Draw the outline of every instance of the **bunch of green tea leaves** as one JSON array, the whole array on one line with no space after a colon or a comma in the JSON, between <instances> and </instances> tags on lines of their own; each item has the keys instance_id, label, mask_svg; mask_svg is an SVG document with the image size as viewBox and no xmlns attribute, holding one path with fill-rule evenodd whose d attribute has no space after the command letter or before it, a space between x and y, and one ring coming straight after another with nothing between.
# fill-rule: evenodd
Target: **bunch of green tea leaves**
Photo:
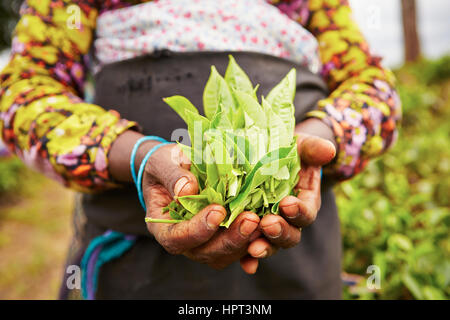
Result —
<instances>
[{"instance_id":1,"label":"bunch of green tea leaves","mask_svg":"<svg viewBox=\"0 0 450 320\"><path fill-rule=\"evenodd\" d=\"M214 66L211 67L211 74L204 89L203 98L204 116L200 115L196 107L187 99L181 96L172 96L163 100L175 110L186 123L192 146L179 145L192 162L191 171L197 178L199 185L199 194L179 197L163 210L169 212L174 223L189 219L207 205L213 203L222 205L228 210L228 216L221 225L227 228L242 211L249 210L261 216L270 213L277 214L280 200L291 193L298 180L300 165L294 134L295 123L293 102L295 94L296 72L293 68L279 84L274 87L266 97L259 102L256 93L259 86L254 87L246 74L231 56L224 78L219 74Z\"/></svg>"}]
</instances>

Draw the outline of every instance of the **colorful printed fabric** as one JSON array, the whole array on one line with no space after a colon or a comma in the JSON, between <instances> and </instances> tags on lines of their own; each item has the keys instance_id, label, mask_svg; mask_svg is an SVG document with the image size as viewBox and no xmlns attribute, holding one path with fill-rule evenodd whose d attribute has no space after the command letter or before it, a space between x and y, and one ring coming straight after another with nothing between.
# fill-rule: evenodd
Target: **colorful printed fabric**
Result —
<instances>
[{"instance_id":1,"label":"colorful printed fabric","mask_svg":"<svg viewBox=\"0 0 450 320\"><path fill-rule=\"evenodd\" d=\"M289 18L275 7L264 0L250 0L253 9L249 10L249 1L233 0L211 1L189 0L165 0L167 1L151 2L126 8L105 12L98 17L96 33L97 37L94 43L96 55L102 65L147 54L156 50L167 49L177 52L196 51L252 51L280 57L292 60L316 73L319 71L320 63L317 41L313 35L302 26Z\"/></svg>"},{"instance_id":2,"label":"colorful printed fabric","mask_svg":"<svg viewBox=\"0 0 450 320\"><path fill-rule=\"evenodd\" d=\"M347 0L300 0L282 1L272 0L274 4L291 18L306 26L316 37L319 43L319 50L323 67L321 72L331 91L330 96L318 103L319 110L311 112L307 116L321 118L332 127L338 146L338 153L334 162L324 168L324 174L330 175L339 180L348 179L361 171L366 165L369 159L381 154L395 141L397 134L396 128L401 118L401 102L395 90L395 80L391 71L382 67L380 63L380 58L370 54L368 45L351 16L351 10Z\"/></svg>"},{"instance_id":3,"label":"colorful printed fabric","mask_svg":"<svg viewBox=\"0 0 450 320\"><path fill-rule=\"evenodd\" d=\"M10 150L14 152L29 166L75 189L88 192L116 186L108 171L108 153L112 143L118 135L136 124L120 118L117 112L105 110L98 106L86 103L82 100L86 66L84 55L89 52L98 11L93 5L94 1L68 1L28 0L21 10L21 18L16 28L12 48L12 57L10 62L2 72L0 79L0 130L3 140ZM68 24L72 16L68 6L75 3L79 5L81 16L81 29L71 28Z\"/></svg>"},{"instance_id":4,"label":"colorful printed fabric","mask_svg":"<svg viewBox=\"0 0 450 320\"><path fill-rule=\"evenodd\" d=\"M131 6L148 1L128 0L26 0L21 12L21 18L16 28L11 60L0 76L0 130L3 140L10 150L16 153L29 165L73 188L86 192L102 190L116 186L108 171L108 152L117 135L137 125L122 118L114 111L106 111L98 106L83 102L83 92L88 64L85 58L91 47L97 18L100 13ZM339 179L348 178L360 171L371 157L378 155L391 145L395 137L395 129L400 117L400 102L394 90L394 79L390 71L381 67L379 59L370 54L367 44L352 19L347 0L274 0L268 1L293 20L306 27L318 40L323 76L332 92L329 98L319 102L319 110L308 115L321 118L333 127L339 146L339 152L336 162L325 171ZM74 28L70 22L78 11L81 15L80 28Z\"/></svg>"}]
</instances>

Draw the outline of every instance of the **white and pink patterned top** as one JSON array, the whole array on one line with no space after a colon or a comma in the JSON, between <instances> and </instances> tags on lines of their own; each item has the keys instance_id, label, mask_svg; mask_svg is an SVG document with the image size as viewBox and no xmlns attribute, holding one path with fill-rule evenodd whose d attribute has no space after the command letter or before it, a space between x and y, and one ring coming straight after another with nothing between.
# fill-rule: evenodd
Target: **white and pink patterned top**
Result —
<instances>
[{"instance_id":1,"label":"white and pink patterned top","mask_svg":"<svg viewBox=\"0 0 450 320\"><path fill-rule=\"evenodd\" d=\"M253 51L289 59L309 68L312 72L317 73L320 68L320 62L317 42L313 35L299 24L281 12L277 8L263 0L161 0L105 12L97 18L97 37L95 44L96 55L101 65L132 58L153 52L157 50L166 49L177 52L196 51ZM247 9L252 5L252 10Z\"/></svg>"}]
</instances>

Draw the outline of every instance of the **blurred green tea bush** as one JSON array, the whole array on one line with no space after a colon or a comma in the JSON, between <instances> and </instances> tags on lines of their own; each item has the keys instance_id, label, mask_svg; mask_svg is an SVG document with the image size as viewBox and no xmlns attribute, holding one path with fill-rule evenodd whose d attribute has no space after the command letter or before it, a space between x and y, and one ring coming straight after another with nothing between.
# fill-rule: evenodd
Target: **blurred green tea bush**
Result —
<instances>
[{"instance_id":1,"label":"blurred green tea bush","mask_svg":"<svg viewBox=\"0 0 450 320\"><path fill-rule=\"evenodd\" d=\"M4 158L0 158L0 197L9 194L16 192L20 186L20 181L19 177L24 166L24 165L18 158L14 157L8 157Z\"/></svg>"},{"instance_id":2,"label":"blurred green tea bush","mask_svg":"<svg viewBox=\"0 0 450 320\"><path fill-rule=\"evenodd\" d=\"M445 57L436 61L423 61L397 70L398 88L403 104L403 118L399 139L395 146L383 156L372 162L362 174L336 187L339 212L342 223L342 230L344 251L343 268L346 272L358 274L366 278L371 275L366 273L369 265L377 265L381 272L381 289L371 292L367 290L365 280L357 287L345 292L345 298L418 299L444 299L450 297L450 241L449 236L450 214L450 174L450 57Z\"/></svg>"}]
</instances>

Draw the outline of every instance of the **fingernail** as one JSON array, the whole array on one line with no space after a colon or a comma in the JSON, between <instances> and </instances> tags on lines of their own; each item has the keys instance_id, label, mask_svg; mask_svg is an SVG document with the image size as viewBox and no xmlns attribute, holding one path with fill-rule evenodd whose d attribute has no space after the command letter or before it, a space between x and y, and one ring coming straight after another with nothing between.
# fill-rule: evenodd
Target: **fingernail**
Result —
<instances>
[{"instance_id":1,"label":"fingernail","mask_svg":"<svg viewBox=\"0 0 450 320\"><path fill-rule=\"evenodd\" d=\"M267 255L267 250L263 250L263 251L255 256L253 257L256 258L265 258Z\"/></svg>"},{"instance_id":2,"label":"fingernail","mask_svg":"<svg viewBox=\"0 0 450 320\"><path fill-rule=\"evenodd\" d=\"M179 196L184 187L189 183L189 182L188 178L184 177L181 177L176 183L174 187L174 194L177 196Z\"/></svg>"},{"instance_id":3,"label":"fingernail","mask_svg":"<svg viewBox=\"0 0 450 320\"><path fill-rule=\"evenodd\" d=\"M258 225L258 223L254 221L246 219L244 219L242 223L240 225L239 232L240 232L242 236L247 236L254 232L256 229Z\"/></svg>"},{"instance_id":4,"label":"fingernail","mask_svg":"<svg viewBox=\"0 0 450 320\"><path fill-rule=\"evenodd\" d=\"M295 202L295 204L285 205L282 206L282 211L287 218L292 219L297 218L300 214L300 212L298 208L298 206Z\"/></svg>"},{"instance_id":5,"label":"fingernail","mask_svg":"<svg viewBox=\"0 0 450 320\"><path fill-rule=\"evenodd\" d=\"M223 212L217 211L212 211L210 212L209 212L206 218L207 225L209 229L216 229L223 220L225 218L225 214Z\"/></svg>"},{"instance_id":6,"label":"fingernail","mask_svg":"<svg viewBox=\"0 0 450 320\"><path fill-rule=\"evenodd\" d=\"M264 230L267 236L274 239L279 237L281 235L282 231L282 229L280 223L276 222L276 223L263 227Z\"/></svg>"}]
</instances>

